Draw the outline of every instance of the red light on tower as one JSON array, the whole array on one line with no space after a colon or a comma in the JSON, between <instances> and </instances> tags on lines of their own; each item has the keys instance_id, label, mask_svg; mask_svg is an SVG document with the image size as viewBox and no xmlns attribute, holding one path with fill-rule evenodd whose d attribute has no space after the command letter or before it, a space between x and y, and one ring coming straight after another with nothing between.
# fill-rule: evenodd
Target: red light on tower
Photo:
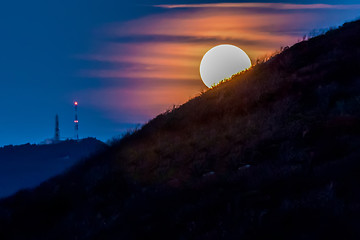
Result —
<instances>
[{"instance_id":1,"label":"red light on tower","mask_svg":"<svg viewBox=\"0 0 360 240\"><path fill-rule=\"evenodd\" d=\"M75 112L75 117L74 121L75 127L74 125L75 135L75 139L78 140L79 140L78 129L78 122L79 124L78 117L78 109L77 111L78 106L78 102L76 101L74 102Z\"/></svg>"}]
</instances>

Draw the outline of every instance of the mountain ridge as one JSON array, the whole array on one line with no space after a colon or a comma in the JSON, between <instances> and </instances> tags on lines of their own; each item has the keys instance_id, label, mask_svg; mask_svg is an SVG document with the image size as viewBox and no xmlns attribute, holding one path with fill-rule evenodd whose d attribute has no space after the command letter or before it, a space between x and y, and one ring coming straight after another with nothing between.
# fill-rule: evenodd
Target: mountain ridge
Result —
<instances>
[{"instance_id":1,"label":"mountain ridge","mask_svg":"<svg viewBox=\"0 0 360 240\"><path fill-rule=\"evenodd\" d=\"M78 141L74 140L70 140L55 142L52 144L30 144L30 143L19 145L7 145L3 147L0 147L0 197L5 197L10 195L21 189L26 188L34 187L51 177L55 176L83 159L88 158L92 154L106 149L106 145L100 141L94 138L86 138Z\"/></svg>"}]
</instances>

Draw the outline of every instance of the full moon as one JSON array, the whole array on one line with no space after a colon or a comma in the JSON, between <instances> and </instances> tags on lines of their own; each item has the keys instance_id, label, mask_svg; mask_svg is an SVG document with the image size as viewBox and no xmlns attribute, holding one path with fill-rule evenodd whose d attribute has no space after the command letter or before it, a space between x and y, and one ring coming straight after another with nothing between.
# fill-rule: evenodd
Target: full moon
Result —
<instances>
[{"instance_id":1,"label":"full moon","mask_svg":"<svg viewBox=\"0 0 360 240\"><path fill-rule=\"evenodd\" d=\"M246 53L241 49L233 45L224 44L213 47L209 50L203 57L200 64L200 74L203 81L205 85L209 88L216 85L221 81L232 76L237 73L247 69L251 67L251 63L250 59Z\"/></svg>"}]
</instances>

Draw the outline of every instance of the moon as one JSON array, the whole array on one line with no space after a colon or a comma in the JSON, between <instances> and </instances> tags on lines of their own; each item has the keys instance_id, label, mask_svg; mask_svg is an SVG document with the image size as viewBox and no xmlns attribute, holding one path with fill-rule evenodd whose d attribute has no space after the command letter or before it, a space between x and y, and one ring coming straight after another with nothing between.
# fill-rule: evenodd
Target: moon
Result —
<instances>
[{"instance_id":1,"label":"moon","mask_svg":"<svg viewBox=\"0 0 360 240\"><path fill-rule=\"evenodd\" d=\"M205 85L210 88L216 85L221 81L225 79L230 77L235 74L251 67L251 61L247 54L241 49L233 45L226 44L222 44L214 47L207 51L203 57L200 64L200 72L201 78Z\"/></svg>"}]
</instances>

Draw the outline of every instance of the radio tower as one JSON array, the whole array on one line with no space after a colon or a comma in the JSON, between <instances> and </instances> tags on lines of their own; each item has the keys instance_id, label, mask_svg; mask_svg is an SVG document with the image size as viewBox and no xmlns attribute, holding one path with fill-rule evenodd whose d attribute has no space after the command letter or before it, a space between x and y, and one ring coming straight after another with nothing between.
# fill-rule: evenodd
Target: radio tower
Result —
<instances>
[{"instance_id":1,"label":"radio tower","mask_svg":"<svg viewBox=\"0 0 360 240\"><path fill-rule=\"evenodd\" d=\"M55 120L55 134L54 138L55 142L58 142L60 139L60 134L59 123L59 119L58 115L56 115Z\"/></svg>"},{"instance_id":2,"label":"radio tower","mask_svg":"<svg viewBox=\"0 0 360 240\"><path fill-rule=\"evenodd\" d=\"M75 136L76 140L79 140L78 129L78 115L77 111L78 103L77 101L74 102L75 112L75 117L74 124L75 124L74 128L75 132Z\"/></svg>"}]
</instances>

